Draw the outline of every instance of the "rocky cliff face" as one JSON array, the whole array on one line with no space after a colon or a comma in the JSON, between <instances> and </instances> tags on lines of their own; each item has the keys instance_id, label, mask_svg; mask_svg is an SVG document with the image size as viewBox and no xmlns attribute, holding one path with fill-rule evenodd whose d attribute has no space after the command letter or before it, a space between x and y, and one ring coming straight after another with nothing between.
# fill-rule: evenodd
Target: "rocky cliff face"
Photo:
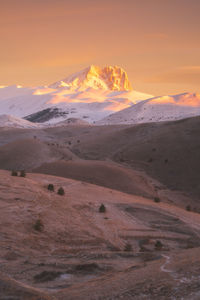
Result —
<instances>
[{"instance_id":1,"label":"rocky cliff face","mask_svg":"<svg viewBox=\"0 0 200 300\"><path fill-rule=\"evenodd\" d=\"M63 87L67 87L73 89L84 89L88 88L108 90L121 91L128 91L133 90L129 80L126 72L121 68L117 66L111 67L113 66L108 66L101 68L97 66L91 65L91 66L62 80L49 86L55 88Z\"/></svg>"}]
</instances>

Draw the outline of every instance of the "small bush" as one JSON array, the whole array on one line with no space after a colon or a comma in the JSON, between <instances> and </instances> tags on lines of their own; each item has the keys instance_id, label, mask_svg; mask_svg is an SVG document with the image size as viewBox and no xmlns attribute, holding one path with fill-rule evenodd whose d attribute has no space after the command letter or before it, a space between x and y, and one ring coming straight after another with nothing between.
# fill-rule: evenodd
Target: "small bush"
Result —
<instances>
[{"instance_id":1,"label":"small bush","mask_svg":"<svg viewBox=\"0 0 200 300\"><path fill-rule=\"evenodd\" d=\"M88 273L92 273L96 271L100 270L100 268L98 264L96 263L87 263L89 264L85 263L87 264L81 264L77 265L76 264L75 271Z\"/></svg>"},{"instance_id":2,"label":"small bush","mask_svg":"<svg viewBox=\"0 0 200 300\"><path fill-rule=\"evenodd\" d=\"M157 240L155 244L155 250L161 250L163 246L162 242L158 240Z\"/></svg>"},{"instance_id":3,"label":"small bush","mask_svg":"<svg viewBox=\"0 0 200 300\"><path fill-rule=\"evenodd\" d=\"M187 205L186 208L187 211L191 211L191 206L189 205Z\"/></svg>"},{"instance_id":4,"label":"small bush","mask_svg":"<svg viewBox=\"0 0 200 300\"><path fill-rule=\"evenodd\" d=\"M34 278L35 282L39 283L41 282L45 282L52 281L58 277L62 274L61 272L51 271L45 271L41 272L41 273L34 276Z\"/></svg>"},{"instance_id":5,"label":"small bush","mask_svg":"<svg viewBox=\"0 0 200 300\"><path fill-rule=\"evenodd\" d=\"M18 172L13 170L12 169L11 176L18 176Z\"/></svg>"},{"instance_id":6,"label":"small bush","mask_svg":"<svg viewBox=\"0 0 200 300\"><path fill-rule=\"evenodd\" d=\"M35 230L41 232L44 228L43 222L39 219L35 222L35 223L33 227L34 227Z\"/></svg>"},{"instance_id":7,"label":"small bush","mask_svg":"<svg viewBox=\"0 0 200 300\"><path fill-rule=\"evenodd\" d=\"M101 213L105 213L106 211L106 206L105 208L104 204L100 204L102 205L99 207L99 212Z\"/></svg>"},{"instance_id":8,"label":"small bush","mask_svg":"<svg viewBox=\"0 0 200 300\"><path fill-rule=\"evenodd\" d=\"M63 196L65 193L64 189L63 189L61 186L58 190L57 194Z\"/></svg>"},{"instance_id":9,"label":"small bush","mask_svg":"<svg viewBox=\"0 0 200 300\"><path fill-rule=\"evenodd\" d=\"M20 177L26 177L26 173L25 170L21 170L20 173Z\"/></svg>"},{"instance_id":10,"label":"small bush","mask_svg":"<svg viewBox=\"0 0 200 300\"><path fill-rule=\"evenodd\" d=\"M54 185L53 184L49 184L47 188L49 191L54 191Z\"/></svg>"},{"instance_id":11,"label":"small bush","mask_svg":"<svg viewBox=\"0 0 200 300\"><path fill-rule=\"evenodd\" d=\"M154 202L158 203L161 202L160 198L158 197L154 197Z\"/></svg>"},{"instance_id":12,"label":"small bush","mask_svg":"<svg viewBox=\"0 0 200 300\"><path fill-rule=\"evenodd\" d=\"M128 252L132 251L132 245L129 243L127 243L124 248L124 251Z\"/></svg>"}]
</instances>

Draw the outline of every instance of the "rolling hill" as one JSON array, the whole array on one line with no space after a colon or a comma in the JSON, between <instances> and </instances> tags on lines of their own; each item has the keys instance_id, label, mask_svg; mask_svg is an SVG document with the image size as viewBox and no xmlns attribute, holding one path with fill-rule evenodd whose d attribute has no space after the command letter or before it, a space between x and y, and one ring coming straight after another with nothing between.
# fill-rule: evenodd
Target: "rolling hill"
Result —
<instances>
[{"instance_id":1,"label":"rolling hill","mask_svg":"<svg viewBox=\"0 0 200 300\"><path fill-rule=\"evenodd\" d=\"M97 122L97 124L111 125L114 124L134 124L154 122L168 121L172 121L186 118L200 115L200 95L191 93L185 93L178 95L157 97L142 101L130 107L114 113Z\"/></svg>"}]
</instances>

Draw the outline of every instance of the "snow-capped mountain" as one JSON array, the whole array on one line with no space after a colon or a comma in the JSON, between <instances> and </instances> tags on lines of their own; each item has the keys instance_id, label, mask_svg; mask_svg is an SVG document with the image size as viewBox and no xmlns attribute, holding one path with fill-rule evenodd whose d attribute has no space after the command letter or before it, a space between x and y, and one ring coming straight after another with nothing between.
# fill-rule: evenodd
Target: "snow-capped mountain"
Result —
<instances>
[{"instance_id":1,"label":"snow-capped mountain","mask_svg":"<svg viewBox=\"0 0 200 300\"><path fill-rule=\"evenodd\" d=\"M25 118L30 121L35 122L39 122L56 123L71 118L76 118L85 120L91 123L98 121L112 113L128 107L137 102L153 96L132 90L128 77L125 71L118 67L108 67L102 68L95 66L90 67L70 76L65 79L51 85L33 88L23 88L19 86L5 87L0 87L0 114L10 114L20 118Z\"/></svg>"},{"instance_id":2,"label":"snow-capped mountain","mask_svg":"<svg viewBox=\"0 0 200 300\"><path fill-rule=\"evenodd\" d=\"M68 87L66 88L84 90L88 88L108 90L123 91L128 91L132 90L131 83L130 83L126 72L121 68L117 66L111 67L113 66L109 66L102 68L92 65L91 66L62 80L55 83L49 86L51 88Z\"/></svg>"},{"instance_id":3,"label":"snow-capped mountain","mask_svg":"<svg viewBox=\"0 0 200 300\"><path fill-rule=\"evenodd\" d=\"M152 97L154 96L142 93L133 90L129 81L126 73L122 68L109 66L102 68L93 65L85 69L66 78L48 86L34 87L9 86L7 87L0 86L0 114L10 115L31 121L21 126L31 126L32 122L41 123L45 125L58 123L64 121L64 124L71 124L66 120L73 119L82 120L94 124L134 124L148 122L156 122L161 121L176 120L193 116L200 115L200 95L188 93L172 96ZM11 120L10 124L22 124L18 121ZM5 125L10 122L5 120Z\"/></svg>"},{"instance_id":4,"label":"snow-capped mountain","mask_svg":"<svg viewBox=\"0 0 200 300\"><path fill-rule=\"evenodd\" d=\"M145 100L138 103L120 111L112 114L103 119L96 123L101 124L133 124L153 122L168 121L177 120L181 119L195 116L200 115L200 95L191 93L186 93L178 95L157 97Z\"/></svg>"}]
</instances>

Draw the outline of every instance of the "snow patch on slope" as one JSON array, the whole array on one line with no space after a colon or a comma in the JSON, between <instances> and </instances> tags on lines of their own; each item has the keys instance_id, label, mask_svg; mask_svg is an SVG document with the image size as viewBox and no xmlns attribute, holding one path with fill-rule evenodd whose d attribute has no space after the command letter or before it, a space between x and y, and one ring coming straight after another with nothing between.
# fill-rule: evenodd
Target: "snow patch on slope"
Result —
<instances>
[{"instance_id":1,"label":"snow patch on slope","mask_svg":"<svg viewBox=\"0 0 200 300\"><path fill-rule=\"evenodd\" d=\"M23 128L38 128L41 126L35 123L30 122L23 119L18 118L10 115L7 115L3 114L5 115L0 115L0 127L6 127Z\"/></svg>"},{"instance_id":2,"label":"snow patch on slope","mask_svg":"<svg viewBox=\"0 0 200 300\"><path fill-rule=\"evenodd\" d=\"M168 121L177 120L181 119L195 116L200 115L200 95L191 93L185 93L180 95L157 97L153 98L142 101L130 107L110 115L98 122L98 124L133 124L153 122Z\"/></svg>"},{"instance_id":3,"label":"snow patch on slope","mask_svg":"<svg viewBox=\"0 0 200 300\"><path fill-rule=\"evenodd\" d=\"M134 91L113 92L109 90L100 90L88 89L84 91L72 91L67 89L49 90L45 88L36 89L32 90L29 94L24 94L6 99L0 99L0 113L14 115L18 117L23 118L46 109L54 109L56 108L62 112L63 117L56 121L61 121L67 118L73 117L87 120L92 123L105 117L112 113L131 106L134 103L151 97L151 95L146 94ZM51 123L51 120L47 121Z\"/></svg>"}]
</instances>

